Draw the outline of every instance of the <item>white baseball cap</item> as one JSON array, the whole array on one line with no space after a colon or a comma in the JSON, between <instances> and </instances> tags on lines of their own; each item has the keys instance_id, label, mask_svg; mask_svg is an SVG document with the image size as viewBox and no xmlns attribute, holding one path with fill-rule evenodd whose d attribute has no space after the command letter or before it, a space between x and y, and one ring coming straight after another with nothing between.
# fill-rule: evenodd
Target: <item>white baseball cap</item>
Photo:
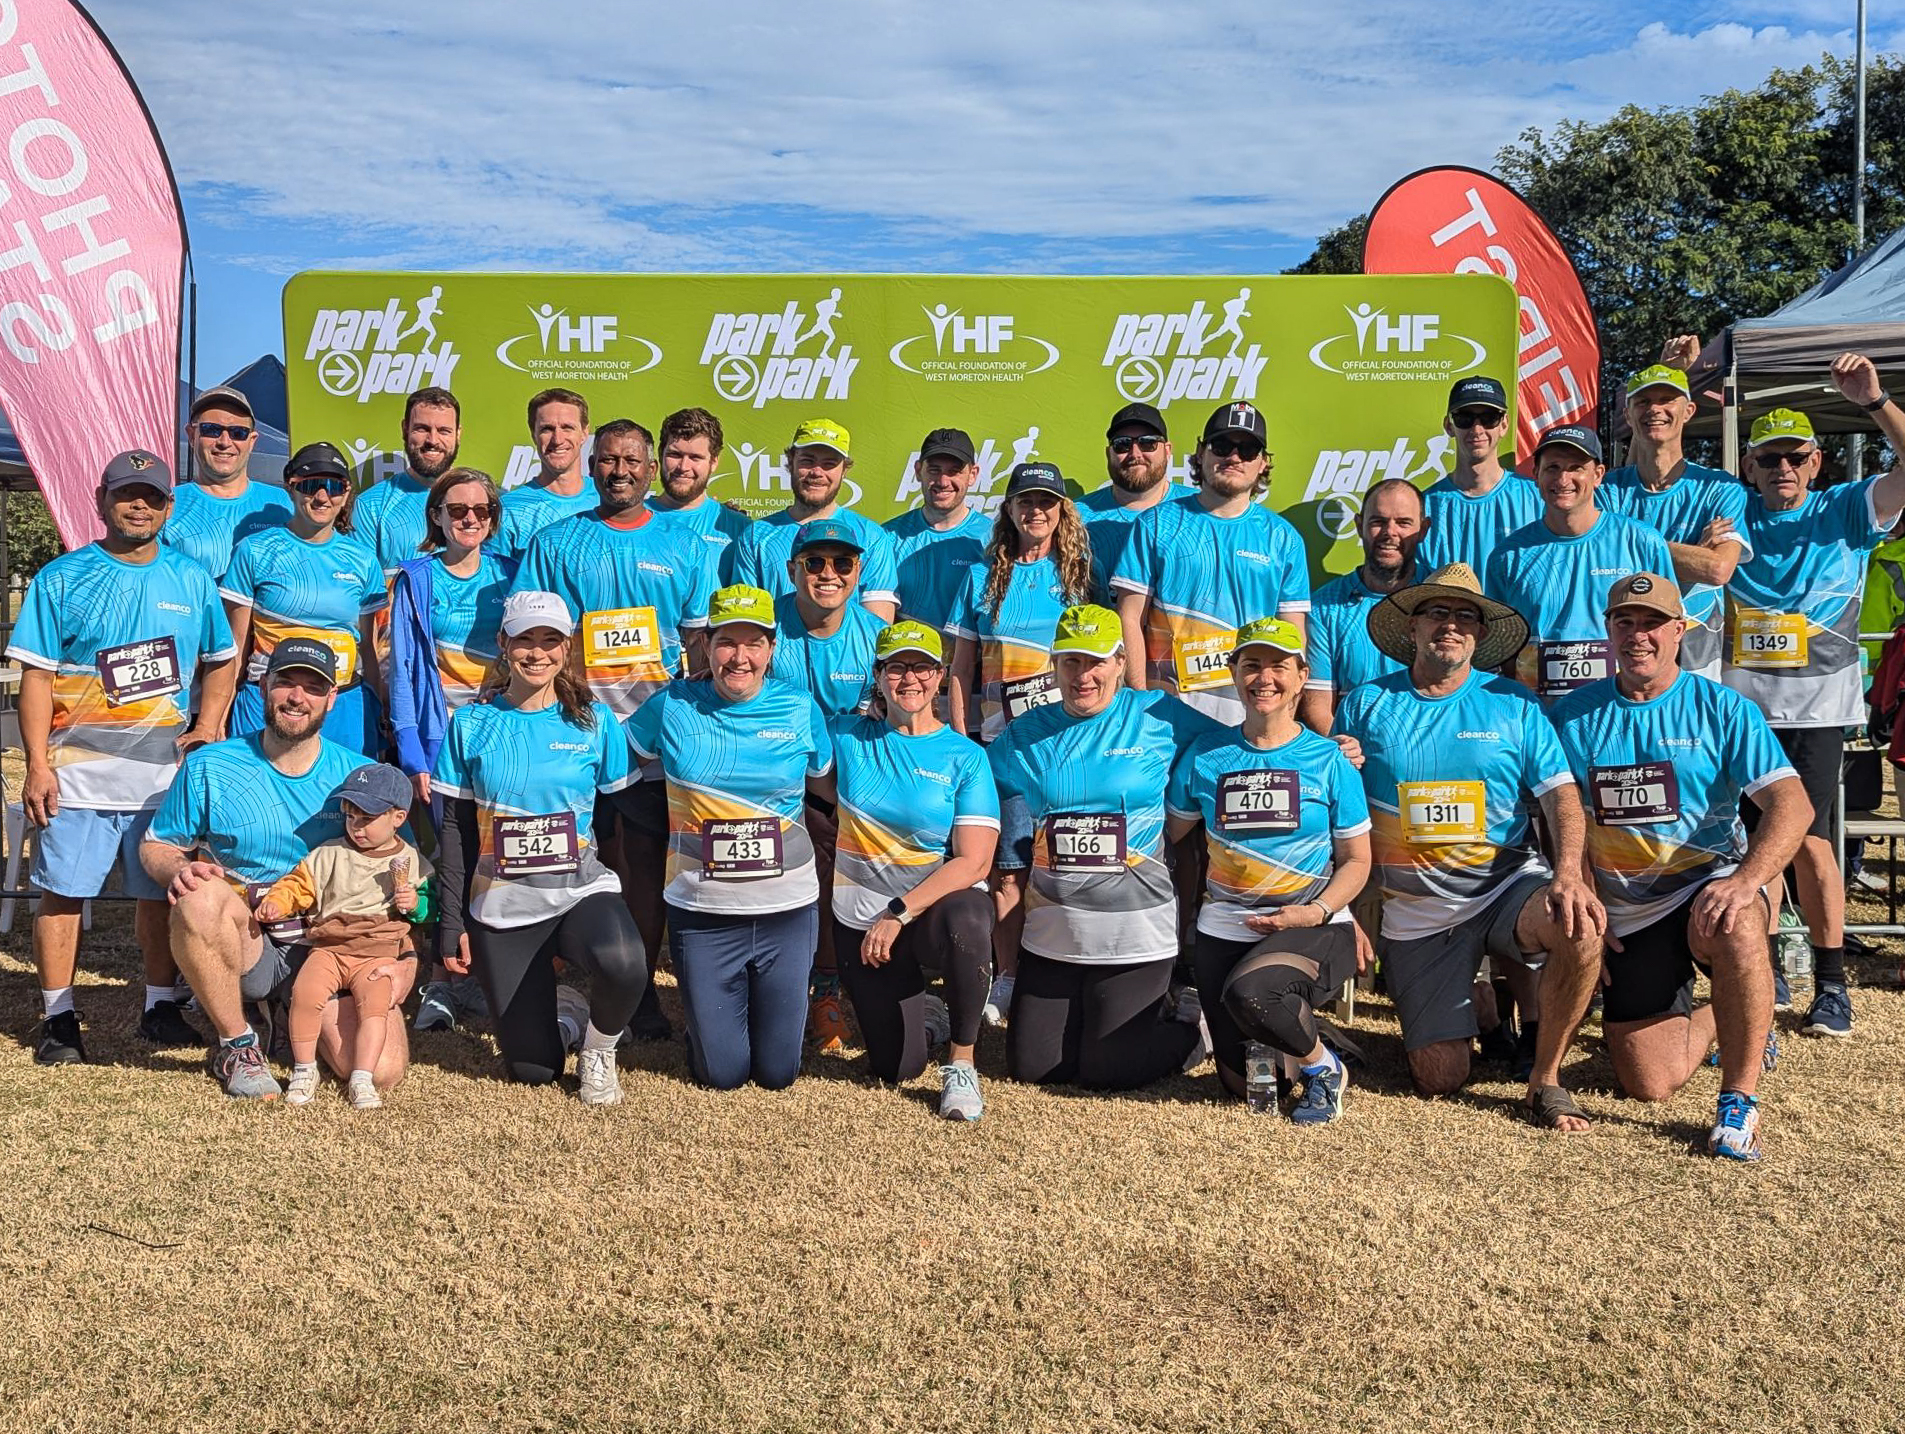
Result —
<instances>
[{"instance_id":1,"label":"white baseball cap","mask_svg":"<svg viewBox=\"0 0 1905 1434\"><path fill-rule=\"evenodd\" d=\"M557 595L546 591L519 591L509 595L505 601L501 625L504 635L514 637L536 627L547 627L569 637L574 631L575 619L565 601Z\"/></svg>"}]
</instances>

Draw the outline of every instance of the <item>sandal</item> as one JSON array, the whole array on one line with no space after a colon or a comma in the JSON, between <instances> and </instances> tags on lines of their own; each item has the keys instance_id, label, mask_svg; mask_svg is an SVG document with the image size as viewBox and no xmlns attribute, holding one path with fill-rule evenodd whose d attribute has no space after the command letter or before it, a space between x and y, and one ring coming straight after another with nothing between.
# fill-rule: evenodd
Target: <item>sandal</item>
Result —
<instances>
[{"instance_id":1,"label":"sandal","mask_svg":"<svg viewBox=\"0 0 1905 1434\"><path fill-rule=\"evenodd\" d=\"M1524 1103L1524 1111L1528 1119L1539 1128L1546 1130L1558 1130L1562 1119L1572 1117L1586 1121L1590 1118L1577 1104L1570 1093L1561 1085L1545 1085L1531 1090Z\"/></svg>"}]
</instances>

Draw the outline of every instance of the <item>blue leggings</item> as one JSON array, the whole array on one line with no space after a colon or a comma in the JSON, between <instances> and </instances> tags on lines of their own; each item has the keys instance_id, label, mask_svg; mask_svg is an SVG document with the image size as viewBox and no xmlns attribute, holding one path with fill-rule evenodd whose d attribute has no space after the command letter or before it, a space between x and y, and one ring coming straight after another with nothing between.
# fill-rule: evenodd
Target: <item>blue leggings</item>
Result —
<instances>
[{"instance_id":1,"label":"blue leggings","mask_svg":"<svg viewBox=\"0 0 1905 1434\"><path fill-rule=\"evenodd\" d=\"M718 1089L736 1089L751 1079L767 1089L789 1086L799 1073L808 1010L809 982L818 931L817 906L810 905L790 911L764 914L717 914L667 904L668 939L684 1006L691 1068L699 1081Z\"/></svg>"}]
</instances>

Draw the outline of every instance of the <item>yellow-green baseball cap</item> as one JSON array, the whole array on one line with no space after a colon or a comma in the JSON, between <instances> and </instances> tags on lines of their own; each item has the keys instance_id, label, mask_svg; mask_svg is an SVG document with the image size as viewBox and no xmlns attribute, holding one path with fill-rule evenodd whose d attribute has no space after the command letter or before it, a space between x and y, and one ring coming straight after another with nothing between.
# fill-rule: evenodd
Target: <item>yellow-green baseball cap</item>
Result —
<instances>
[{"instance_id":1,"label":"yellow-green baseball cap","mask_svg":"<svg viewBox=\"0 0 1905 1434\"><path fill-rule=\"evenodd\" d=\"M1238 630L1231 656L1233 661L1247 646L1264 645L1285 653L1300 655L1305 652L1305 639L1293 623L1279 617L1272 616L1256 619L1246 624Z\"/></svg>"},{"instance_id":2,"label":"yellow-green baseball cap","mask_svg":"<svg viewBox=\"0 0 1905 1434\"><path fill-rule=\"evenodd\" d=\"M772 634L777 628L774 598L761 588L737 584L717 590L710 599L707 626L710 631L732 624L750 624L762 627Z\"/></svg>"},{"instance_id":3,"label":"yellow-green baseball cap","mask_svg":"<svg viewBox=\"0 0 1905 1434\"><path fill-rule=\"evenodd\" d=\"M1122 648L1122 628L1118 614L1107 607L1087 604L1067 608L1059 618L1051 651L1054 656L1068 652L1080 652L1103 658L1114 654Z\"/></svg>"},{"instance_id":4,"label":"yellow-green baseball cap","mask_svg":"<svg viewBox=\"0 0 1905 1434\"><path fill-rule=\"evenodd\" d=\"M1631 376L1625 386L1625 396L1631 398L1644 389L1655 387L1667 387L1675 390L1684 396L1691 397L1689 379L1684 371L1666 364L1655 364L1642 369Z\"/></svg>"},{"instance_id":5,"label":"yellow-green baseball cap","mask_svg":"<svg viewBox=\"0 0 1905 1434\"><path fill-rule=\"evenodd\" d=\"M791 447L822 446L831 448L845 457L850 455L850 434L844 426L830 419L817 417L803 421L796 429L791 443Z\"/></svg>"},{"instance_id":6,"label":"yellow-green baseball cap","mask_svg":"<svg viewBox=\"0 0 1905 1434\"><path fill-rule=\"evenodd\" d=\"M884 627L876 637L875 662L883 663L902 653L918 653L944 664L944 646L940 633L927 625L912 620L903 620Z\"/></svg>"},{"instance_id":7,"label":"yellow-green baseball cap","mask_svg":"<svg viewBox=\"0 0 1905 1434\"><path fill-rule=\"evenodd\" d=\"M1778 440L1793 440L1810 443L1816 442L1816 436L1809 418L1804 414L1788 408L1776 408L1756 419L1750 429L1748 447L1755 448Z\"/></svg>"}]
</instances>

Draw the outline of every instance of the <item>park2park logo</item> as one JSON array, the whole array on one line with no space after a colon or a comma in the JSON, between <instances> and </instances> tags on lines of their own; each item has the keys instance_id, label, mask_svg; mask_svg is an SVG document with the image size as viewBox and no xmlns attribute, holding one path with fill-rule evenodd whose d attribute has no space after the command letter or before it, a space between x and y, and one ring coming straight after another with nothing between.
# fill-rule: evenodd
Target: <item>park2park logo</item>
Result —
<instances>
[{"instance_id":1,"label":"park2park logo","mask_svg":"<svg viewBox=\"0 0 1905 1434\"><path fill-rule=\"evenodd\" d=\"M840 341L834 326L842 318L842 289L834 286L829 295L815 301L811 314L792 299L779 311L712 314L699 361L723 400L762 409L770 400L841 401L849 400L852 375L859 363L849 342ZM818 339L818 350L808 349Z\"/></svg>"},{"instance_id":2,"label":"park2park logo","mask_svg":"<svg viewBox=\"0 0 1905 1434\"><path fill-rule=\"evenodd\" d=\"M1317 341L1308 351L1313 366L1352 381L1450 381L1480 369L1488 357L1486 346L1474 338L1443 332L1440 314L1391 314L1366 302L1344 308L1350 327Z\"/></svg>"},{"instance_id":3,"label":"park2park logo","mask_svg":"<svg viewBox=\"0 0 1905 1434\"><path fill-rule=\"evenodd\" d=\"M1121 313L1115 320L1100 363L1112 370L1117 387L1127 401L1147 403L1163 411L1176 399L1222 403L1256 399L1259 380L1267 363L1261 344L1249 339L1242 326L1250 314L1251 289L1243 287L1213 310L1200 299L1180 313Z\"/></svg>"},{"instance_id":4,"label":"park2park logo","mask_svg":"<svg viewBox=\"0 0 1905 1434\"><path fill-rule=\"evenodd\" d=\"M933 382L1021 382L1028 376L1052 368L1060 358L1059 348L1049 340L1018 332L1014 315L983 314L969 316L943 302L921 308L931 330L897 341L889 351L889 360L897 367Z\"/></svg>"},{"instance_id":5,"label":"park2park logo","mask_svg":"<svg viewBox=\"0 0 1905 1434\"><path fill-rule=\"evenodd\" d=\"M660 346L647 338L621 333L622 317L611 314L575 314L546 302L526 306L535 328L503 340L494 351L497 361L509 368L532 375L541 383L624 381L658 366L664 354Z\"/></svg>"},{"instance_id":6,"label":"park2park logo","mask_svg":"<svg viewBox=\"0 0 1905 1434\"><path fill-rule=\"evenodd\" d=\"M436 325L442 313L442 285L433 285L428 294L417 297L409 308L393 297L378 309L319 309L314 316L304 349L304 360L314 363L321 387L334 397L365 403L379 395L404 395L424 386L450 387L461 357L450 340L439 338Z\"/></svg>"}]
</instances>

